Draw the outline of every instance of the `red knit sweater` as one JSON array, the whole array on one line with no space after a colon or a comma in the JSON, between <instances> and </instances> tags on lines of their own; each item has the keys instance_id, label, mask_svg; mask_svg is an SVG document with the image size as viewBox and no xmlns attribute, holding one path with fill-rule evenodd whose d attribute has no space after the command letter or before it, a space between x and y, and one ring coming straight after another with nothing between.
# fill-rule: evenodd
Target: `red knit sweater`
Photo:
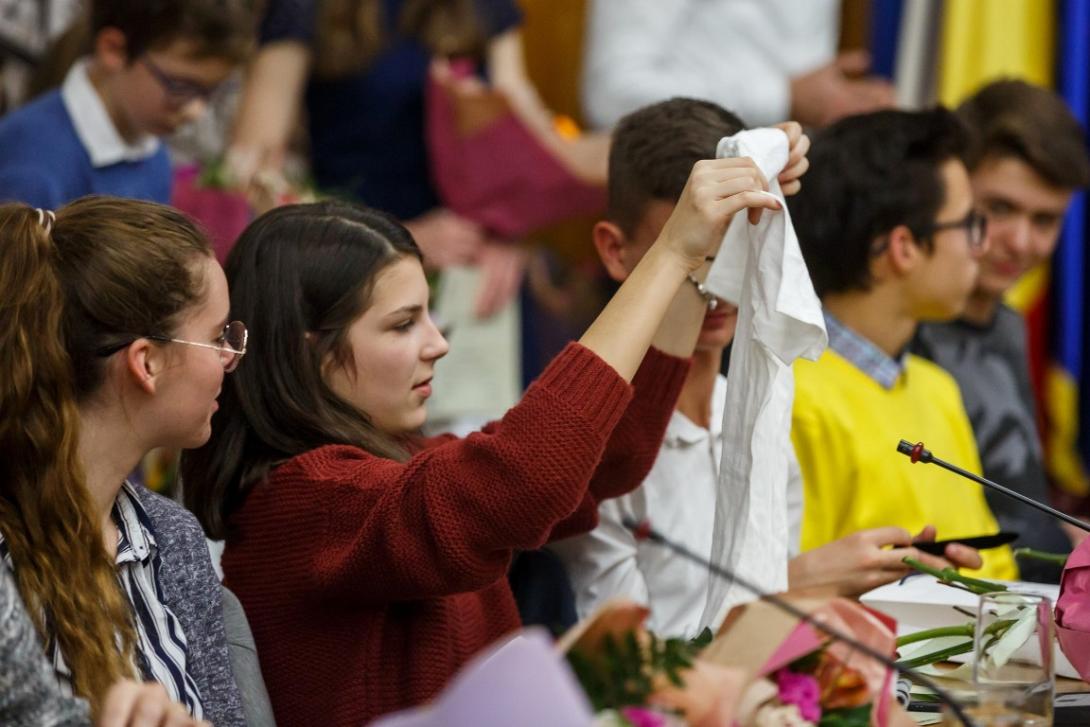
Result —
<instances>
[{"instance_id":1,"label":"red knit sweater","mask_svg":"<svg viewBox=\"0 0 1090 727\"><path fill-rule=\"evenodd\" d=\"M503 419L464 439L439 437L406 462L388 461L351 446L325 446L280 464L248 497L234 519L223 559L226 583L243 602L257 643L263 673L279 725L362 726L375 716L429 700L474 653L521 625L505 575L514 549L535 549L553 539L593 529L597 521L597 500L637 488L653 464L688 367L685 361L651 350L630 387L599 357L577 344L569 344Z\"/></svg>"}]
</instances>

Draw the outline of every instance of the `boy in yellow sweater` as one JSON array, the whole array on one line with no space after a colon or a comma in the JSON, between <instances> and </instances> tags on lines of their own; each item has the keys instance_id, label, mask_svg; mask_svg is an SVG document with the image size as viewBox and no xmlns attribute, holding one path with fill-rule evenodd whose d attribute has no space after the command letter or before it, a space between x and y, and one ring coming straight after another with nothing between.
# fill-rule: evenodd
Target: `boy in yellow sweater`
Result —
<instances>
[{"instance_id":1,"label":"boy in yellow sweater","mask_svg":"<svg viewBox=\"0 0 1090 727\"><path fill-rule=\"evenodd\" d=\"M979 486L936 467L916 465L894 451L899 439L922 440L937 455L979 473L980 464L974 437L954 379L939 367L905 351L921 321L951 319L962 312L976 279L979 258L986 248L985 220L975 211L968 173L960 158L967 144L966 131L949 111L938 109L921 112L886 111L844 119L815 140L807 182L791 204L791 213L814 285L824 304L830 347L818 362L797 362L792 436L804 483L805 505L801 538L803 550L815 548L860 529L895 523L913 532L931 522L942 539L995 533L998 527ZM1016 578L1018 572L1008 547L983 552L983 577Z\"/></svg>"}]
</instances>

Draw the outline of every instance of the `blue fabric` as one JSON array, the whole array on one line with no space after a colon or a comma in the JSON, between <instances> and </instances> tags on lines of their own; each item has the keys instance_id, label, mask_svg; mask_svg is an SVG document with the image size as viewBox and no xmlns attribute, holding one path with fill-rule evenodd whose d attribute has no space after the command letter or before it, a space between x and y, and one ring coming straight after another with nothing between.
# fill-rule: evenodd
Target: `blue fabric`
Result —
<instances>
[{"instance_id":1,"label":"blue fabric","mask_svg":"<svg viewBox=\"0 0 1090 727\"><path fill-rule=\"evenodd\" d=\"M400 0L383 0L389 40L387 47L363 71L338 79L310 79L306 92L313 175L320 190L347 196L409 220L439 205L438 196L431 182L424 132L424 89L431 55L419 41L398 34L395 27L404 3ZM316 32L315 0L271 0L261 26L262 42L290 40L312 43ZM519 25L522 16L512 0L475 0L487 37L492 38Z\"/></svg>"},{"instance_id":2,"label":"blue fabric","mask_svg":"<svg viewBox=\"0 0 1090 727\"><path fill-rule=\"evenodd\" d=\"M1050 287L1052 318L1053 359L1072 376L1079 386L1079 408L1078 445L1084 462L1090 461L1090 429L1085 424L1090 418L1090 388L1082 380L1084 357L1090 344L1090 336L1086 336L1084 285L1087 274L1084 247L1086 228L1085 192L1077 191L1067 211L1060 240L1052 262L1052 283ZM1075 116L1085 128L1090 120L1090 4L1080 0L1068 0L1062 4L1059 26L1060 46L1058 64L1059 90Z\"/></svg>"},{"instance_id":3,"label":"blue fabric","mask_svg":"<svg viewBox=\"0 0 1090 727\"><path fill-rule=\"evenodd\" d=\"M872 73L892 79L894 75L896 57L903 7L903 0L886 0L871 4L871 37L870 48L872 56Z\"/></svg>"},{"instance_id":4,"label":"blue fabric","mask_svg":"<svg viewBox=\"0 0 1090 727\"><path fill-rule=\"evenodd\" d=\"M38 207L53 209L77 198L90 194L102 194L169 203L172 177L169 158L165 146L146 159L134 162L121 162L96 169L76 133L59 91L53 91L0 119L0 201L19 201Z\"/></svg>"}]
</instances>

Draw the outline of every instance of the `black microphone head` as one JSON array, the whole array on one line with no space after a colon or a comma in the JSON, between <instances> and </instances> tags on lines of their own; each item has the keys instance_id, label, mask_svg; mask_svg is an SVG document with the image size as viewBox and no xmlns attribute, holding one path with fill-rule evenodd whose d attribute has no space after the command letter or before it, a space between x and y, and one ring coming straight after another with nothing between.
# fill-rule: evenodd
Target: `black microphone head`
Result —
<instances>
[{"instance_id":1,"label":"black microphone head","mask_svg":"<svg viewBox=\"0 0 1090 727\"><path fill-rule=\"evenodd\" d=\"M897 446L897 451L902 454L910 455L913 447L913 444L902 438Z\"/></svg>"}]
</instances>

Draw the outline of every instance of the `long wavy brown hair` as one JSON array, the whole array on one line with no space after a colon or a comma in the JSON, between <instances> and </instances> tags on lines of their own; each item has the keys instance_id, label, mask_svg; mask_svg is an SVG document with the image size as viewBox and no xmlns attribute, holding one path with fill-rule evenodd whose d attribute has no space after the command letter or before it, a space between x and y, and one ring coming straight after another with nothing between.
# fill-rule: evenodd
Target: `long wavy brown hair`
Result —
<instances>
[{"instance_id":1,"label":"long wavy brown hair","mask_svg":"<svg viewBox=\"0 0 1090 727\"><path fill-rule=\"evenodd\" d=\"M365 68L389 43L389 34L386 29L393 28L401 35L419 40L431 54L437 56L469 55L479 57L484 51L485 37L472 0L406 0L399 18L390 19L384 18L381 0L324 0L319 2L318 39L316 46L315 71L320 78L337 78Z\"/></svg>"},{"instance_id":2,"label":"long wavy brown hair","mask_svg":"<svg viewBox=\"0 0 1090 727\"><path fill-rule=\"evenodd\" d=\"M206 239L182 215L158 204L87 197L60 210L54 223L49 215L21 205L0 205L0 372L0 515L0 527L13 563L17 586L44 644L56 641L72 674L73 691L89 701L95 713L108 687L120 678L134 676L135 633L130 606L118 582L115 563L105 547L101 523L94 507L78 452L79 402L102 384L103 363L95 353L102 344L123 335L167 332L180 310L200 297L202 280L194 280L194 254L210 254ZM140 287L154 277L161 281L149 289Z\"/></svg>"}]
</instances>

